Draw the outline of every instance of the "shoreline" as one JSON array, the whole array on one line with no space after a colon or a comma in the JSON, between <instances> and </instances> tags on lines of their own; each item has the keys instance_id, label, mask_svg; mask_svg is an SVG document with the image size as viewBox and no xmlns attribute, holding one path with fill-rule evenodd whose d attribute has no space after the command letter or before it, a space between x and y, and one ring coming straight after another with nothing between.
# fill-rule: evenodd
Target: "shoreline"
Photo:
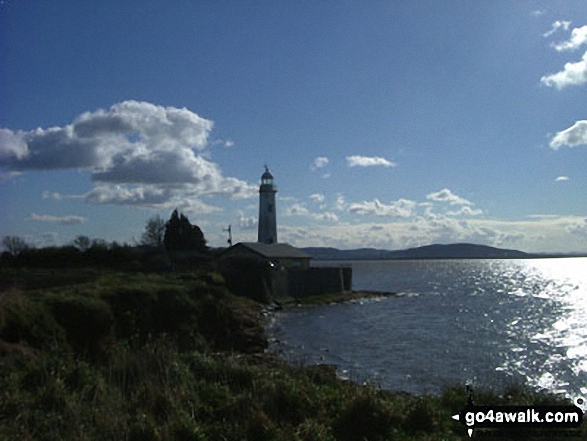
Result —
<instances>
[{"instance_id":1,"label":"shoreline","mask_svg":"<svg viewBox=\"0 0 587 441\"><path fill-rule=\"evenodd\" d=\"M301 298L288 298L280 299L275 301L276 307L272 310L290 309L300 307L319 306L323 306L339 304L350 302L356 302L365 299L370 299L394 297L399 297L398 292L361 290L357 291L354 290L349 292L335 293L323 295L309 296Z\"/></svg>"}]
</instances>

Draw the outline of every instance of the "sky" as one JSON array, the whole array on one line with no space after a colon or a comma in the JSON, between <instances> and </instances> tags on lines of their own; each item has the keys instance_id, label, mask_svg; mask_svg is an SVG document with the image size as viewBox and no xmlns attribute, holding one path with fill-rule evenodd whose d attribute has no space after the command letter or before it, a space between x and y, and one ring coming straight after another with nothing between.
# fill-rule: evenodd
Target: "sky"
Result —
<instances>
[{"instance_id":1,"label":"sky","mask_svg":"<svg viewBox=\"0 0 587 441\"><path fill-rule=\"evenodd\" d=\"M1 0L0 5L0 237L17 235L36 246L66 245L79 235L131 244L139 242L147 220L156 214L167 220L176 208L202 229L210 247L226 246L228 224L232 226L233 241L256 241L260 178L267 163L277 186L278 241L298 246L327 246L345 249L368 247L393 250L437 243L469 242L533 252L587 252L587 5L584 0L406 1L262 1L139 1Z\"/></svg>"}]
</instances>

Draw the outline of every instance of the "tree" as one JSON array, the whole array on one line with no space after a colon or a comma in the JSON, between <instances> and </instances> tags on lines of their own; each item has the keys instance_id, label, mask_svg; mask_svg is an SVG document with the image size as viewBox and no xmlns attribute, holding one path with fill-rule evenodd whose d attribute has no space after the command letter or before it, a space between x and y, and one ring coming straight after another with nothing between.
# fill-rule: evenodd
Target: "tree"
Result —
<instances>
[{"instance_id":1,"label":"tree","mask_svg":"<svg viewBox=\"0 0 587 441\"><path fill-rule=\"evenodd\" d=\"M106 251L108 250L108 244L105 239L97 238L92 240L91 245L89 249L91 250Z\"/></svg>"},{"instance_id":2,"label":"tree","mask_svg":"<svg viewBox=\"0 0 587 441\"><path fill-rule=\"evenodd\" d=\"M167 251L195 251L204 253L208 251L205 238L200 228L196 225L192 225L189 221L187 217L174 210L169 221L165 225L164 244Z\"/></svg>"},{"instance_id":3,"label":"tree","mask_svg":"<svg viewBox=\"0 0 587 441\"><path fill-rule=\"evenodd\" d=\"M91 246L91 242L90 238L86 236L80 235L75 238L73 242L73 245L81 251L83 252L87 251L90 247Z\"/></svg>"},{"instance_id":4,"label":"tree","mask_svg":"<svg viewBox=\"0 0 587 441\"><path fill-rule=\"evenodd\" d=\"M165 228L166 224L165 220L158 215L156 215L147 220L144 231L141 238L141 244L154 247L161 247L164 242Z\"/></svg>"},{"instance_id":5,"label":"tree","mask_svg":"<svg viewBox=\"0 0 587 441\"><path fill-rule=\"evenodd\" d=\"M14 256L18 255L24 250L29 249L30 247L25 240L18 236L5 236L2 242L7 251Z\"/></svg>"}]
</instances>

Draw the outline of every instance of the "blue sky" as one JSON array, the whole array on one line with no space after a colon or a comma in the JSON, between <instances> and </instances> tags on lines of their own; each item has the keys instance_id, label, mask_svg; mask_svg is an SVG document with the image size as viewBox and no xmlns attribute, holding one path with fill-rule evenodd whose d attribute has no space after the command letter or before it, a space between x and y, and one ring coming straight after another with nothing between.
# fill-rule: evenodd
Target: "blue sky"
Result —
<instances>
[{"instance_id":1,"label":"blue sky","mask_svg":"<svg viewBox=\"0 0 587 441\"><path fill-rule=\"evenodd\" d=\"M587 251L587 99L587 8L584 1L284 1L181 1L99 2L2 0L0 10L0 236L17 235L38 246L68 243L79 234L124 242L139 240L147 218L157 214L167 219L176 207L202 228L210 246L224 246L227 237L221 230L231 223L235 241L256 240L258 186L264 163L269 165L278 186L278 239L298 246L371 247L394 249L437 243L470 242L535 251Z\"/></svg>"}]
</instances>

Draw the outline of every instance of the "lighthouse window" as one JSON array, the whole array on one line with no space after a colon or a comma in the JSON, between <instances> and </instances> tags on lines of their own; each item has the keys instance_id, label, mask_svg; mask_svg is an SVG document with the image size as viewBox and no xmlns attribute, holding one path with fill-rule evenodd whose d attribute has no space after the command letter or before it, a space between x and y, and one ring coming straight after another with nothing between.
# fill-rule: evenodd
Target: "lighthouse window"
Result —
<instances>
[{"instance_id":1,"label":"lighthouse window","mask_svg":"<svg viewBox=\"0 0 587 441\"><path fill-rule=\"evenodd\" d=\"M273 208L272 204L269 204L268 207L268 212L271 213L273 209Z\"/></svg>"}]
</instances>

